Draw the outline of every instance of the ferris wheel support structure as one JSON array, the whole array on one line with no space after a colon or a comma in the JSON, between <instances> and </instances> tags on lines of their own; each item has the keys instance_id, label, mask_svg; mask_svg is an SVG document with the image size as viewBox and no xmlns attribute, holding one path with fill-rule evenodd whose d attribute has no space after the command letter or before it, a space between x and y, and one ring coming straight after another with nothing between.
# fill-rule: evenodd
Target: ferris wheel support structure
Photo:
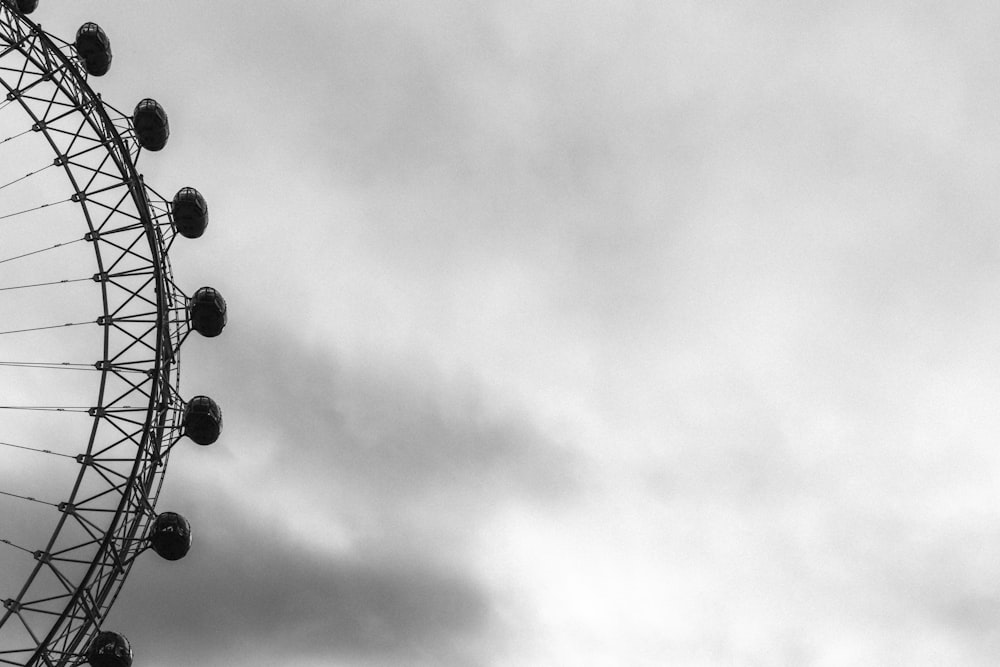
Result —
<instances>
[{"instance_id":1,"label":"ferris wheel support structure","mask_svg":"<svg viewBox=\"0 0 1000 667\"><path fill-rule=\"evenodd\" d=\"M79 468L73 486L58 504L52 531L44 545L33 548L2 541L30 554L35 562L20 589L3 598L0 619L0 665L53 666L89 662L102 665L131 664L131 649L122 636L100 631L102 623L122 587L137 556L151 548L170 560L183 556L190 544L190 524L174 513L157 514L155 508L170 451L184 434L200 444L214 443L222 426L221 411L210 398L199 396L186 403L179 395L179 350L191 330L215 337L226 324L226 304L214 289L203 288L190 298L174 283L168 253L177 236L199 237L207 223L207 206L198 191L186 187L169 202L145 184L135 165L142 150L161 150L169 133L165 112L152 100L142 100L130 116L105 103L88 83L88 77L104 72L111 61L110 46L97 24L84 24L74 44L58 40L24 15L35 3L0 0L0 93L7 93L0 107L19 104L33 132L42 134L54 154L52 164L64 171L71 189L69 199L41 203L35 210L69 201L79 206L86 227L81 239L92 245L101 306L90 326L102 327L102 348L93 368L101 374L95 400L86 410L91 420L85 449L74 457ZM3 643L6 629L15 628L13 645Z\"/></svg>"}]
</instances>

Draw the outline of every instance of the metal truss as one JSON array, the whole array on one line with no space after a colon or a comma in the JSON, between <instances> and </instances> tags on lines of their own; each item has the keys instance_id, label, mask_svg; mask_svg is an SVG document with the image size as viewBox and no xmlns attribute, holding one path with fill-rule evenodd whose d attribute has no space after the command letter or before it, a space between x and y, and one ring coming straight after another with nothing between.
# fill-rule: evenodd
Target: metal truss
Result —
<instances>
[{"instance_id":1,"label":"metal truss","mask_svg":"<svg viewBox=\"0 0 1000 667\"><path fill-rule=\"evenodd\" d=\"M88 411L91 426L86 449L75 457L76 481L65 497L51 503L54 528L45 545L17 545L23 558L35 560L29 576L19 591L0 591L0 665L58 666L76 664L114 601L136 557L147 547L145 539L171 448L181 435L184 404L178 393L179 349L189 330L186 312L187 296L174 284L167 255L174 236L169 203L145 185L134 164L141 151L129 117L106 103L88 85L86 72L72 46L51 36L12 7L10 0L0 0L0 66L1 104L20 104L31 131L43 135L54 153L52 165L64 171L73 192L69 198L82 212L84 240L92 246L98 270L91 279L99 285L103 307L86 326L101 327L104 345L93 365L100 374L99 391Z\"/></svg>"}]
</instances>

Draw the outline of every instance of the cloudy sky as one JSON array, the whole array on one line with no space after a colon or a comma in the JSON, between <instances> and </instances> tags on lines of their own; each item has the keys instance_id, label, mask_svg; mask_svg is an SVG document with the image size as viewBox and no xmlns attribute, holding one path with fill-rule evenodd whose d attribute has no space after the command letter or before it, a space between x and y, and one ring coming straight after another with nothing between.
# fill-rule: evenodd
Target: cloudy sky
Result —
<instances>
[{"instance_id":1,"label":"cloudy sky","mask_svg":"<svg viewBox=\"0 0 1000 667\"><path fill-rule=\"evenodd\" d=\"M184 352L183 393L213 395L225 410L226 430L217 446L176 450L160 507L188 515L195 527L195 548L178 564L143 558L106 624L128 635L145 667L448 665L776 665L993 664L1000 645L1000 453L999 242L995 221L1000 210L1000 10L994 3L631 1L216 2L131 0L44 0L33 18L67 39L85 19L100 22L113 41L114 68L94 86L120 109L155 96L171 114L171 144L140 164L147 180L164 193L192 184L208 197L213 218L204 239L174 246L174 271L182 288L215 285L230 302L230 326L218 340L190 339Z\"/></svg>"}]
</instances>

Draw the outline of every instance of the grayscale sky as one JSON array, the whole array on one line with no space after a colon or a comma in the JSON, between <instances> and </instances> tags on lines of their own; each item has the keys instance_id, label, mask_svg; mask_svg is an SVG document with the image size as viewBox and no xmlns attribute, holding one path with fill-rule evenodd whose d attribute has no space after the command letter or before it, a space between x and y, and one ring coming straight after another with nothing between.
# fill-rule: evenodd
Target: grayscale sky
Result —
<instances>
[{"instance_id":1,"label":"grayscale sky","mask_svg":"<svg viewBox=\"0 0 1000 667\"><path fill-rule=\"evenodd\" d=\"M176 244L172 260L181 287L216 286L230 302L230 326L219 339L189 341L184 352L184 392L211 394L224 407L227 429L216 446L175 451L160 507L186 514L195 525L195 549L178 564L143 558L107 622L131 638L143 667L646 665L993 665L1000 650L1000 410L1000 242L996 223L1000 207L1000 6L990 2L580 1L196 2L192 0L42 0L34 19L68 39L84 19L100 22L113 41L113 71L94 85L120 109L155 96L170 114L172 138L163 153L144 155L140 169L162 193L192 184L208 197L212 218L204 239Z\"/></svg>"}]
</instances>

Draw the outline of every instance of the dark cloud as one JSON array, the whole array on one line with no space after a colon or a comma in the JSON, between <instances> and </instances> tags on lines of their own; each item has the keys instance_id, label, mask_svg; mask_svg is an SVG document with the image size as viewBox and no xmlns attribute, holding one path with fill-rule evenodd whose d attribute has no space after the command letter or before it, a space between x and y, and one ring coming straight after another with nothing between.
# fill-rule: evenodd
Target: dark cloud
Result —
<instances>
[{"instance_id":1,"label":"dark cloud","mask_svg":"<svg viewBox=\"0 0 1000 667\"><path fill-rule=\"evenodd\" d=\"M386 497L390 511L414 502L458 492L485 498L510 494L534 497L558 497L576 486L577 463L568 449L555 446L537 432L524 412L516 405L495 403L473 377L449 378L428 360L409 356L402 358L372 350L351 359L337 360L327 348L300 343L291 332L258 320L240 321L237 310L231 328L215 347L212 341L191 356L210 357L196 372L192 383L218 384L233 392L235 388L226 380L235 374L241 381L238 391L218 397L238 431L237 456L255 449L274 463L280 476L318 489L342 486L367 495L370 502ZM276 435L279 443L275 449L254 441L253 428Z\"/></svg>"},{"instance_id":2,"label":"dark cloud","mask_svg":"<svg viewBox=\"0 0 1000 667\"><path fill-rule=\"evenodd\" d=\"M215 503L191 513L197 527L195 547L185 560L172 564L160 561L151 553L137 567L108 624L128 632L145 664L269 664L290 656L346 660L351 664L364 664L372 660L402 664L475 664L482 660L478 647L493 621L488 594L466 573L454 571L417 552L406 559L375 553L329 555L294 540L273 520L257 519L242 506Z\"/></svg>"},{"instance_id":3,"label":"dark cloud","mask_svg":"<svg viewBox=\"0 0 1000 667\"><path fill-rule=\"evenodd\" d=\"M188 387L218 388L227 424L222 441L210 450L183 448L175 451L161 507L189 514L196 528L197 546L186 560L171 565L141 562L108 623L119 622L155 664L176 664L196 660L202 664L229 664L226 655L240 655L241 664L254 664L254 652L273 662L284 653L342 659L351 664L481 664L504 644L504 630L487 586L468 557L495 511L514 501L541 507L564 502L578 491L580 466L574 457L541 436L518 413L492 407L471 381L450 382L419 359L400 367L390 360L371 359L362 367L335 361L325 352L294 344L289 332L249 316L234 318L226 332L208 348L194 343L186 358L212 359L185 377ZM188 470L218 465L218 475L245 476L247 487L210 486L214 475ZM312 535L295 530L297 517L280 513L290 506L318 515ZM325 531L344 534L344 545L326 538Z\"/></svg>"}]
</instances>

